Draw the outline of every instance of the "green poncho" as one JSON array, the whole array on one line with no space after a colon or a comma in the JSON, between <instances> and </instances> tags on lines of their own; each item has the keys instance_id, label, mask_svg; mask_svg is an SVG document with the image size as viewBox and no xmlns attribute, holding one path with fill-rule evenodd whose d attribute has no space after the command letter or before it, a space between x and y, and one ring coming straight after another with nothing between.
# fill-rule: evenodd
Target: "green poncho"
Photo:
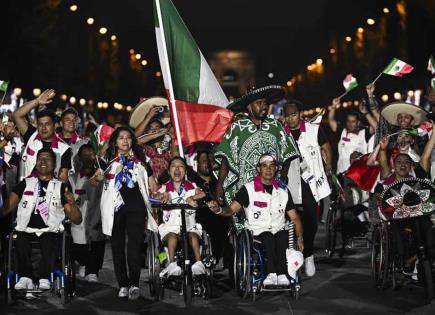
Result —
<instances>
[{"instance_id":1,"label":"green poncho","mask_svg":"<svg viewBox=\"0 0 435 315\"><path fill-rule=\"evenodd\" d=\"M292 138L287 136L280 123L276 119L266 118L258 127L248 118L235 121L227 131L224 138L216 149L215 158L217 163L220 165L224 157L228 162L230 171L224 182L225 198L227 203L230 204L238 190L246 183L252 181L257 173L256 166L261 155L265 153L275 154L281 166L286 160L294 158L298 156L298 152Z\"/></svg>"}]
</instances>

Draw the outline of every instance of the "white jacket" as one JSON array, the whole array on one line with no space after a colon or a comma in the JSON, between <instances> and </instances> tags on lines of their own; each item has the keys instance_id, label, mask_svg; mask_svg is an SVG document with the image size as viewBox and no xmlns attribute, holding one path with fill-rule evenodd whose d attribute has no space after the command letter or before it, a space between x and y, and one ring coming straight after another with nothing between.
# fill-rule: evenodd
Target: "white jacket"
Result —
<instances>
[{"instance_id":1,"label":"white jacket","mask_svg":"<svg viewBox=\"0 0 435 315\"><path fill-rule=\"evenodd\" d=\"M244 209L247 219L247 225L246 227L252 231L254 236L256 236L264 232L270 232L274 234L283 229L284 229L286 221L285 216L285 212L288 199L288 194L287 190L282 188L274 180L274 187L271 195L264 191L264 188L258 175L254 180L244 185L248 191L249 199L249 205Z\"/></svg>"},{"instance_id":2,"label":"white jacket","mask_svg":"<svg viewBox=\"0 0 435 315\"><path fill-rule=\"evenodd\" d=\"M344 128L341 134L340 139L338 145L338 152L337 173L343 173L349 168L350 164L350 155L356 151L366 155L367 151L366 130L364 129L359 130L357 134L352 132L348 132L346 128Z\"/></svg>"},{"instance_id":3,"label":"white jacket","mask_svg":"<svg viewBox=\"0 0 435 315\"><path fill-rule=\"evenodd\" d=\"M115 177L122 169L122 165L117 159L108 167L110 168L107 172L105 176L106 177L100 203L101 208L102 230L103 234L111 236L115 211L124 204L120 192L116 189L115 182ZM139 188L146 205L148 213L147 228L153 231L157 231L157 224L152 216L150 203L148 197L148 175L145 168L141 162L138 161L134 163L133 172L139 186Z\"/></svg>"},{"instance_id":4,"label":"white jacket","mask_svg":"<svg viewBox=\"0 0 435 315\"><path fill-rule=\"evenodd\" d=\"M22 172L19 177L22 179L30 176L36 164L37 152L43 148L43 144L37 131L35 131L28 141L22 157L22 163L23 165ZM57 135L55 134L52 140L52 144L51 148L54 152L56 156L55 177L58 175L61 164L61 158L65 151L69 149L69 146L58 139Z\"/></svg>"},{"instance_id":5,"label":"white jacket","mask_svg":"<svg viewBox=\"0 0 435 315\"><path fill-rule=\"evenodd\" d=\"M302 191L301 180L305 180L309 186L316 202L330 195L331 191L324 169L321 152L321 148L318 143L318 135L319 125L306 122L301 122L301 131L298 141L297 139L298 146L302 159L302 164L296 159L291 162L291 166L288 175L288 187L291 193L294 203L298 204L302 204Z\"/></svg>"},{"instance_id":6,"label":"white jacket","mask_svg":"<svg viewBox=\"0 0 435 315\"><path fill-rule=\"evenodd\" d=\"M32 212L34 211L38 201L38 177L25 178L26 186L23 195L18 206L17 215L17 224L16 229L17 231L42 233L43 232L57 232L63 230L62 222L65 218L65 213L61 201L61 188L62 182L56 179L52 179L48 184L45 197L48 205L49 212L47 224L48 228L39 229L27 228Z\"/></svg>"}]
</instances>

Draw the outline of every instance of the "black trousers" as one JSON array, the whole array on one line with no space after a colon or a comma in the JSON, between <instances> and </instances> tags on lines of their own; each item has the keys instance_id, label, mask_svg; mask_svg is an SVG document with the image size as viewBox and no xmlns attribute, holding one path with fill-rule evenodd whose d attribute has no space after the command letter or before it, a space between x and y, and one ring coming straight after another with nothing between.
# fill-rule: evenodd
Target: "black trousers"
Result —
<instances>
[{"instance_id":1,"label":"black trousers","mask_svg":"<svg viewBox=\"0 0 435 315\"><path fill-rule=\"evenodd\" d=\"M298 212L301 217L303 228L304 249L303 253L305 259L310 256L314 254L314 241L318 226L317 210L317 203L314 198L312 194L311 190L308 184L301 179L302 197L302 205L297 208L302 208L302 210Z\"/></svg>"},{"instance_id":2,"label":"black trousers","mask_svg":"<svg viewBox=\"0 0 435 315\"><path fill-rule=\"evenodd\" d=\"M141 269L141 252L144 234L145 220L146 213L144 209L133 211L127 211L126 207L124 206L114 214L114 222L112 231L111 244L115 274L120 287L138 286ZM128 239L127 246L127 258L125 251L126 234ZM129 273L127 277L127 263Z\"/></svg>"},{"instance_id":3,"label":"black trousers","mask_svg":"<svg viewBox=\"0 0 435 315\"><path fill-rule=\"evenodd\" d=\"M44 279L50 279L50 274L55 268L56 261L58 254L59 238L59 234L55 233L43 233L38 237L35 233L17 232L16 249L18 264L18 274L23 277L33 278L32 258L31 255L32 251L31 242L37 240L39 243L41 254L41 258L39 264L39 278Z\"/></svg>"},{"instance_id":4,"label":"black trousers","mask_svg":"<svg viewBox=\"0 0 435 315\"><path fill-rule=\"evenodd\" d=\"M288 246L288 231L283 230L273 234L270 232L264 232L257 236L256 236L262 243L262 247L266 255L267 261L266 269L268 273L287 274L286 259L286 250Z\"/></svg>"},{"instance_id":5,"label":"black trousers","mask_svg":"<svg viewBox=\"0 0 435 315\"><path fill-rule=\"evenodd\" d=\"M217 262L223 257L227 259L227 255L232 252L232 247L229 241L228 232L230 228L230 221L228 217L224 217L217 215L213 213L207 208L198 211L196 218L197 222L201 224L203 228L210 236L211 243L213 252L213 255Z\"/></svg>"},{"instance_id":6,"label":"black trousers","mask_svg":"<svg viewBox=\"0 0 435 315\"><path fill-rule=\"evenodd\" d=\"M98 275L99 271L102 267L104 259L106 241L96 241L89 244L73 244L73 251L74 259L82 266L86 266L85 275L94 274Z\"/></svg>"}]
</instances>

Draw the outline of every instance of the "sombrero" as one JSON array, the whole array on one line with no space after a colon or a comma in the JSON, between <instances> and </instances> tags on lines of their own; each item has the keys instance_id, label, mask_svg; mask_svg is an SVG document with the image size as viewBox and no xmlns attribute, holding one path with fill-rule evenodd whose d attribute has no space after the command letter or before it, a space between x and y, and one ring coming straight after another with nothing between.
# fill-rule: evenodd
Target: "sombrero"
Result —
<instances>
[{"instance_id":1,"label":"sombrero","mask_svg":"<svg viewBox=\"0 0 435 315\"><path fill-rule=\"evenodd\" d=\"M129 123L130 127L135 128L141 123L153 105L162 106L168 107L168 101L166 98L160 97L151 97L144 100L137 105L136 105L131 114L129 119Z\"/></svg>"},{"instance_id":2,"label":"sombrero","mask_svg":"<svg viewBox=\"0 0 435 315\"><path fill-rule=\"evenodd\" d=\"M380 209L382 214L386 220L396 220L413 218L425 215L428 215L435 211L435 186L428 180L412 177L399 180L388 186L384 190L381 194L382 201L382 205Z\"/></svg>"},{"instance_id":3,"label":"sombrero","mask_svg":"<svg viewBox=\"0 0 435 315\"><path fill-rule=\"evenodd\" d=\"M280 99L284 96L284 91L281 85L271 85L258 88L252 88L244 95L230 103L227 107L229 109L236 112L244 110L246 106L247 106L254 101L259 99L266 98L268 103L272 104Z\"/></svg>"},{"instance_id":4,"label":"sombrero","mask_svg":"<svg viewBox=\"0 0 435 315\"><path fill-rule=\"evenodd\" d=\"M424 109L419 106L410 103L402 102L394 102L387 105L382 109L381 114L391 125L398 126L397 119L397 114L408 114L414 117L413 125L415 126L420 124L427 119L426 117L428 113Z\"/></svg>"}]
</instances>

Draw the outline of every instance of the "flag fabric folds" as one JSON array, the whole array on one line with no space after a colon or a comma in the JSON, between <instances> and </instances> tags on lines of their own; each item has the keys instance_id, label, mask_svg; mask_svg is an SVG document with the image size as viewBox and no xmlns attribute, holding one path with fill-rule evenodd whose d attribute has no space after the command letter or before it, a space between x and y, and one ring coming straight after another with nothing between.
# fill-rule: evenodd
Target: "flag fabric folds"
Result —
<instances>
[{"instance_id":1,"label":"flag fabric folds","mask_svg":"<svg viewBox=\"0 0 435 315\"><path fill-rule=\"evenodd\" d=\"M1 81L0 79L0 91L6 92L8 87L8 82L6 81Z\"/></svg>"},{"instance_id":2,"label":"flag fabric folds","mask_svg":"<svg viewBox=\"0 0 435 315\"><path fill-rule=\"evenodd\" d=\"M182 144L187 145L200 141L215 142L220 142L232 121L233 113L226 108L229 102L213 73L195 42L193 38L173 4L170 0L154 0L155 31L159 58L163 76L166 92L170 100L170 92L175 101L176 113L179 125ZM170 112L173 120L174 113Z\"/></svg>"},{"instance_id":3,"label":"flag fabric folds","mask_svg":"<svg viewBox=\"0 0 435 315\"><path fill-rule=\"evenodd\" d=\"M391 76L401 77L405 74L412 72L414 68L410 65L396 58L394 58L390 63L383 71L384 74L393 75Z\"/></svg>"},{"instance_id":4,"label":"flag fabric folds","mask_svg":"<svg viewBox=\"0 0 435 315\"><path fill-rule=\"evenodd\" d=\"M356 78L351 75L353 74L348 74L343 81L343 85L346 91L347 93L358 86L357 80Z\"/></svg>"}]
</instances>

